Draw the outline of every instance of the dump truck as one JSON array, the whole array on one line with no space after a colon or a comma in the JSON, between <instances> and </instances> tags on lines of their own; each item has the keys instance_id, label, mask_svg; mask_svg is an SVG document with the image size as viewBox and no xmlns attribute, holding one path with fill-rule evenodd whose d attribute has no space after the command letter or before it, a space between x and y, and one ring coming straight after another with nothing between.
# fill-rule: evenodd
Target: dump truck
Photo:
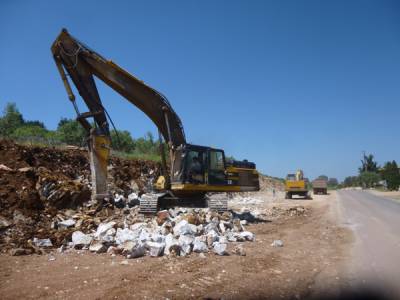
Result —
<instances>
[{"instance_id":1,"label":"dump truck","mask_svg":"<svg viewBox=\"0 0 400 300\"><path fill-rule=\"evenodd\" d=\"M285 185L286 199L292 199L292 196L295 195L302 197L306 199L309 198L308 191L307 183L304 177L304 174L302 170L298 170L295 174L288 174L285 181Z\"/></svg>"},{"instance_id":2,"label":"dump truck","mask_svg":"<svg viewBox=\"0 0 400 300\"><path fill-rule=\"evenodd\" d=\"M159 209L177 205L205 205L219 211L227 210L227 200L217 200L207 197L206 193L254 191L259 191L259 176L255 163L247 161L228 161L223 150L211 147L195 145L187 143L183 126L179 116L172 107L166 96L129 73L112 61L105 58L68 33L67 29L63 29L51 46L52 54L69 98L77 114L77 119L86 131L88 136L88 145L92 183L92 198L102 201L110 197L107 185L107 166L110 153L111 141L109 123L113 124L102 102L96 84L95 78L99 79L147 115L157 127L159 134L160 153L162 165L162 175L157 179L154 187L158 193L148 197L141 197L140 204L140 211L144 213L154 213ZM79 111L75 96L70 85L69 80L73 82L89 111L83 113ZM204 115L206 118L206 111L202 111Z\"/></svg>"},{"instance_id":3,"label":"dump truck","mask_svg":"<svg viewBox=\"0 0 400 300\"><path fill-rule=\"evenodd\" d=\"M313 192L314 194L318 194L327 195L327 182L325 179L317 178L312 183Z\"/></svg>"}]
</instances>

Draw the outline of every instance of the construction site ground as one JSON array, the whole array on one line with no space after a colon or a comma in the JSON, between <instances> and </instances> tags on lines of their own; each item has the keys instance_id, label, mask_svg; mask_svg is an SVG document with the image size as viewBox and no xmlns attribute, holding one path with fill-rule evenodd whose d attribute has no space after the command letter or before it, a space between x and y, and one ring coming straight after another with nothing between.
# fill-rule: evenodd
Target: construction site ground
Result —
<instances>
[{"instance_id":1,"label":"construction site ground","mask_svg":"<svg viewBox=\"0 0 400 300\"><path fill-rule=\"evenodd\" d=\"M145 257L128 260L121 256L112 257L108 254L92 254L88 251L77 251L70 253L56 253L40 255L12 256L5 254L0 255L0 294L2 299L44 298L59 299L124 299L128 298L151 299L217 298L234 299L254 298L299 299L322 295L326 296L346 289L346 281L341 275L349 255L349 250L353 238L350 230L337 225L337 207L336 192L332 192L327 196L315 195L312 200L294 199L285 201L283 192L278 192L274 198L271 191L258 193L256 203L250 204L232 200L231 207L238 210L243 206L260 211L280 208L289 213L292 206L305 212L301 214L283 213L277 215L269 221L249 225L245 227L256 235L255 242L244 244L247 256L218 256L210 253L203 257L195 252L187 257ZM271 243L278 239L283 241L283 247L272 247Z\"/></svg>"}]
</instances>

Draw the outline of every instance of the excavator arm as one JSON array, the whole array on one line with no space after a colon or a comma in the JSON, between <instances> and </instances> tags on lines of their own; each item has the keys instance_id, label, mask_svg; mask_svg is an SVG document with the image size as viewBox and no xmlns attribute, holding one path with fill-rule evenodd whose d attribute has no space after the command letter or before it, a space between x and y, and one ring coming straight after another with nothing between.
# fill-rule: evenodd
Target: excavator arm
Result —
<instances>
[{"instance_id":1,"label":"excavator arm","mask_svg":"<svg viewBox=\"0 0 400 300\"><path fill-rule=\"evenodd\" d=\"M96 123L106 134L108 130L108 125L104 109L99 96L93 76L97 77L116 91L146 114L154 123L160 131L166 141L174 147L177 147L186 143L183 127L180 119L169 103L166 97L137 78L127 72L111 61L106 59L70 35L64 28L51 47L52 52L61 74L63 74L63 68L68 73L93 116ZM62 77L71 101L75 101L64 72Z\"/></svg>"},{"instance_id":2,"label":"excavator arm","mask_svg":"<svg viewBox=\"0 0 400 300\"><path fill-rule=\"evenodd\" d=\"M107 161L109 153L110 137L109 125L107 119L107 113L101 101L94 78L96 77L112 88L147 115L152 120L167 143L170 151L171 160L173 160L173 153L175 149L186 144L184 130L180 119L173 109L165 96L127 72L111 61L106 59L70 35L64 28L51 46L51 50L68 95L78 115L77 119L89 134L89 150L94 191L94 198L104 198L107 193L106 179L107 175ZM70 77L88 108L88 112L80 113L67 76ZM94 122L94 128L86 119L93 118Z\"/></svg>"}]
</instances>

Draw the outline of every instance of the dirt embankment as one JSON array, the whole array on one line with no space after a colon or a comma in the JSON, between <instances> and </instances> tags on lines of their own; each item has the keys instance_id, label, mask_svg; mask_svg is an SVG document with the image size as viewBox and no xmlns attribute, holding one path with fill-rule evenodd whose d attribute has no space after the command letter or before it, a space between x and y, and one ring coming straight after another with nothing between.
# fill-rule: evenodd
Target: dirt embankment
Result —
<instances>
[{"instance_id":1,"label":"dirt embankment","mask_svg":"<svg viewBox=\"0 0 400 300\"><path fill-rule=\"evenodd\" d=\"M60 246L66 239L70 239L70 230L60 231L50 226L56 215L69 209L79 210L84 208L84 204L90 200L91 191L90 180L90 169L86 151L75 149L63 150L55 148L31 147L16 144L7 140L0 140L0 233L7 230L7 234L0 234L0 248L2 252L15 248L24 248L31 252L35 250L30 242L34 237L41 238L51 237L54 246ZM160 173L160 165L151 161L131 160L125 160L113 157L110 162L110 191L127 196L132 192L139 192L145 189L148 182ZM100 215L105 212L92 212L92 216Z\"/></svg>"}]
</instances>

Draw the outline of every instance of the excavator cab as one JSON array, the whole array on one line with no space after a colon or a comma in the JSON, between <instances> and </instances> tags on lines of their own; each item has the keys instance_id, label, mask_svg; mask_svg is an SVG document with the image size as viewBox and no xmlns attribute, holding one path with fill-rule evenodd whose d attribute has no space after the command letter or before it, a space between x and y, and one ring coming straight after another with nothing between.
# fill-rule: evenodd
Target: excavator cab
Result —
<instances>
[{"instance_id":1,"label":"excavator cab","mask_svg":"<svg viewBox=\"0 0 400 300\"><path fill-rule=\"evenodd\" d=\"M185 144L174 151L174 155L172 161L170 188L175 194L186 194L195 191L199 193L214 192L228 192L255 191L259 191L259 178L255 164L247 161L234 161L236 160L227 161L223 150L214 148L189 144Z\"/></svg>"}]
</instances>

